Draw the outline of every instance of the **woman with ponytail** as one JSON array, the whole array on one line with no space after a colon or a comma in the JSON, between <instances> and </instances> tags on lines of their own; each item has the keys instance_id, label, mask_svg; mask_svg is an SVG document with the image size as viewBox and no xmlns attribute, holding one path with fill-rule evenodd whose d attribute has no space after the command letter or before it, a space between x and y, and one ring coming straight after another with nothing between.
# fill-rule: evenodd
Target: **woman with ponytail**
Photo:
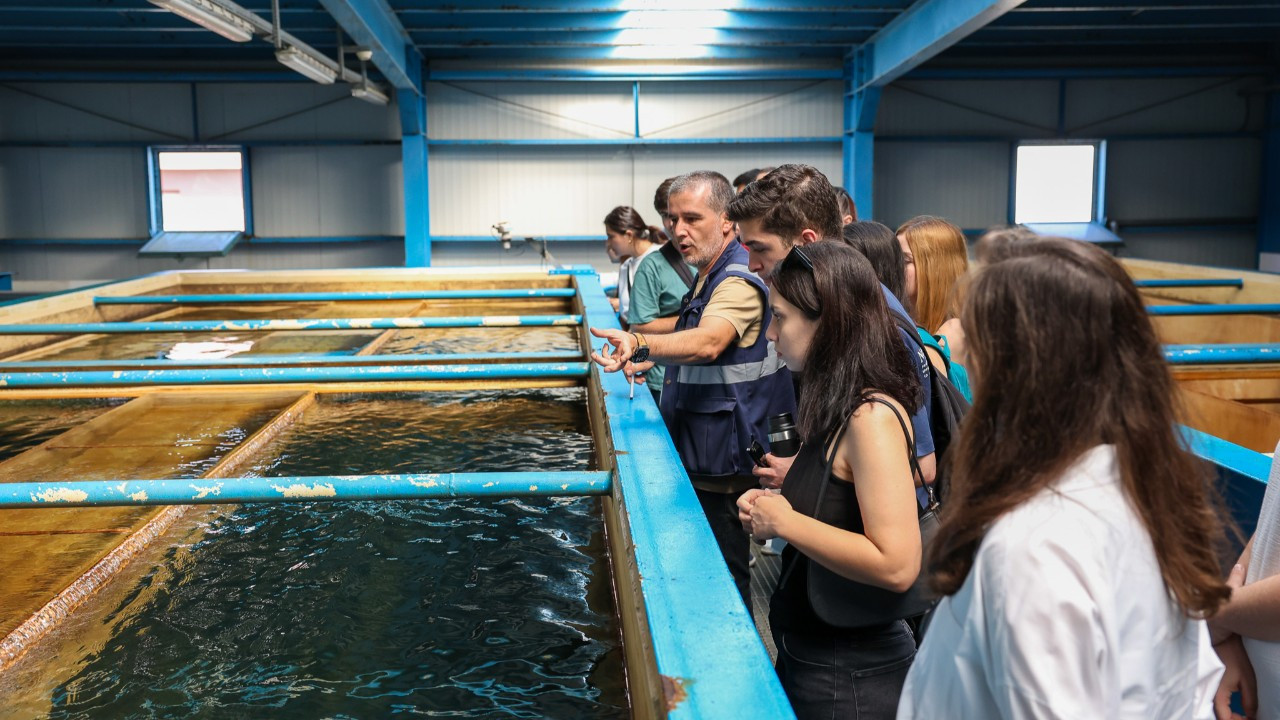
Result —
<instances>
[{"instance_id":1,"label":"woman with ponytail","mask_svg":"<svg viewBox=\"0 0 1280 720\"><path fill-rule=\"evenodd\" d=\"M658 239L662 237L660 228L648 226L636 210L627 206L617 206L604 219L606 235L606 249L611 258L624 258L621 263L618 280L618 310L624 324L628 322L630 290L640 263L644 256L659 249Z\"/></svg>"}]
</instances>

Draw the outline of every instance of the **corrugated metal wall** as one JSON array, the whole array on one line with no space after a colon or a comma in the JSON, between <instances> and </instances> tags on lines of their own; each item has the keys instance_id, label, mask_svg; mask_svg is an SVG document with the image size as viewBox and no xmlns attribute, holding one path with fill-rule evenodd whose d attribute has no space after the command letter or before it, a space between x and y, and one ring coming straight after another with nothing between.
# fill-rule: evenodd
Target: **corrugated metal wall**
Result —
<instances>
[{"instance_id":1,"label":"corrugated metal wall","mask_svg":"<svg viewBox=\"0 0 1280 720\"><path fill-rule=\"evenodd\" d=\"M397 110L351 100L343 88L288 82L282 84L9 84L0 88L0 239L145 238L146 232L145 144L249 143L256 234L262 237L392 237L404 232ZM1125 225L1251 219L1258 207L1261 103L1245 92L1257 80L1224 77L1125 80L904 80L885 90L877 126L876 217L892 225L920 213L940 214L969 229L1007 222L1011 146L1017 138L1054 138L1060 129L1081 138L1109 138L1107 198L1109 216ZM749 168L793 162L810 163L840 181L840 145L831 142L646 146L432 146L430 157L432 235L487 236L492 223L506 219L517 235L585 236L601 234L601 218L616 204L632 204L653 224L652 191L667 176L695 169L716 169L731 177ZM631 82L432 84L428 85L428 132L433 139L512 139L629 138L636 132ZM841 131L841 88L839 82L640 82L640 133L646 137L675 139L837 137ZM4 265L27 279L104 279L177 266L176 261L137 261L130 246L36 246L0 245ZM210 266L295 267L401 263L404 252L396 241L358 243L244 245ZM1254 265L1254 234L1244 226L1235 231L1136 233L1129 237L1129 254L1223 265ZM495 243L439 243L433 249L436 264L485 264L536 259L500 251ZM559 259L603 263L596 243L563 243L552 247ZM1214 137L1152 139L1151 135L1214 133ZM91 143L134 143L129 147L90 147Z\"/></svg>"}]
</instances>

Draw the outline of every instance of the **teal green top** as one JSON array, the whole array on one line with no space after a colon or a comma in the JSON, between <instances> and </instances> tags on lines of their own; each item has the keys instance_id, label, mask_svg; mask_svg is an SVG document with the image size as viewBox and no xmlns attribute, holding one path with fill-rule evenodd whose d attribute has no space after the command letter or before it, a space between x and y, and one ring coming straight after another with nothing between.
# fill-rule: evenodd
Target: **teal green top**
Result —
<instances>
[{"instance_id":1,"label":"teal green top","mask_svg":"<svg viewBox=\"0 0 1280 720\"><path fill-rule=\"evenodd\" d=\"M923 328L917 326L917 332L922 342L926 347L934 349L945 358L948 366L948 378L956 388L968 401L972 402L972 393L967 369L959 363L952 360L949 346L941 344L937 339Z\"/></svg>"},{"instance_id":2,"label":"teal green top","mask_svg":"<svg viewBox=\"0 0 1280 720\"><path fill-rule=\"evenodd\" d=\"M675 270L660 252L656 250L645 255L641 260L630 289L630 301L628 316L631 325L645 324L659 318L678 314L683 297L689 290ZM665 372L663 366L657 365L646 374L647 386L656 391L661 391ZM697 270L690 266L691 273L696 277Z\"/></svg>"}]
</instances>

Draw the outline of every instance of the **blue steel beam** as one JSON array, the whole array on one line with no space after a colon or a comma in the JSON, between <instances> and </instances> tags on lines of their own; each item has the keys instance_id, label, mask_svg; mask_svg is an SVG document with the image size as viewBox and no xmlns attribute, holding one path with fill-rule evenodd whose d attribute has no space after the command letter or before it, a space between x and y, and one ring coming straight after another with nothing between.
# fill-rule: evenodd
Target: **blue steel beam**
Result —
<instances>
[{"instance_id":1,"label":"blue steel beam","mask_svg":"<svg viewBox=\"0 0 1280 720\"><path fill-rule=\"evenodd\" d=\"M801 144L831 143L840 142L841 138L836 136L783 136L779 137L701 138L558 138L528 139L434 139L426 141L429 146L644 146L676 145Z\"/></svg>"},{"instance_id":2,"label":"blue steel beam","mask_svg":"<svg viewBox=\"0 0 1280 720\"><path fill-rule=\"evenodd\" d=\"M1137 288L1185 288L1208 287L1225 287L1242 288L1244 283L1241 278L1227 279L1193 278L1195 279L1141 279L1133 281Z\"/></svg>"},{"instance_id":3,"label":"blue steel beam","mask_svg":"<svg viewBox=\"0 0 1280 720\"><path fill-rule=\"evenodd\" d=\"M560 497L608 494L612 486L611 473L606 471L587 472L501 472L219 478L213 479L134 479L61 482L20 482L0 484L0 509L264 503L409 500L546 496Z\"/></svg>"},{"instance_id":4,"label":"blue steel beam","mask_svg":"<svg viewBox=\"0 0 1280 720\"><path fill-rule=\"evenodd\" d=\"M587 375L588 363L527 363L405 366L399 365L325 367L273 367L136 370L0 373L0 389L56 387L60 388L109 386L247 384L415 381L493 379L564 378L581 378Z\"/></svg>"},{"instance_id":5,"label":"blue steel beam","mask_svg":"<svg viewBox=\"0 0 1280 720\"><path fill-rule=\"evenodd\" d=\"M1232 344L1210 345L1165 345L1164 350L1166 360L1175 365L1228 364L1263 364L1280 363L1280 344Z\"/></svg>"},{"instance_id":6,"label":"blue steel beam","mask_svg":"<svg viewBox=\"0 0 1280 720\"><path fill-rule=\"evenodd\" d=\"M874 45L856 49L851 58L846 60L844 68L844 121L842 143L842 152L844 185L853 199L858 216L867 218L874 217L873 191L874 145L874 129L882 88L867 84L866 80L872 64L871 58L875 50Z\"/></svg>"},{"instance_id":7,"label":"blue steel beam","mask_svg":"<svg viewBox=\"0 0 1280 720\"><path fill-rule=\"evenodd\" d=\"M81 370L107 368L127 369L248 366L252 367L301 365L312 366L339 365L346 366L390 364L406 365L430 363L446 364L451 363L555 361L581 360L582 354L578 351L536 351L532 352L446 353L430 354L326 355L305 354L243 355L220 358L188 359L49 360L19 361L0 361L0 372L58 369L69 370Z\"/></svg>"},{"instance_id":8,"label":"blue steel beam","mask_svg":"<svg viewBox=\"0 0 1280 720\"><path fill-rule=\"evenodd\" d=\"M372 61L396 90L422 94L422 69L423 59L417 48L413 45L396 15L384 0L320 0L321 5L331 14L341 28L359 45L372 51Z\"/></svg>"},{"instance_id":9,"label":"blue steel beam","mask_svg":"<svg viewBox=\"0 0 1280 720\"><path fill-rule=\"evenodd\" d=\"M821 68L767 69L705 68L658 67L627 71L611 68L579 67L577 68L485 70L428 70L424 82L556 82L569 80L610 82L685 81L718 80L722 81L837 80L841 78L840 70Z\"/></svg>"},{"instance_id":10,"label":"blue steel beam","mask_svg":"<svg viewBox=\"0 0 1280 720\"><path fill-rule=\"evenodd\" d=\"M649 36L629 38L625 29L600 31L560 30L553 34L494 31L424 30L410 32L410 36L416 46L423 49L484 47L503 48L574 47L616 47L630 45L644 45L655 41ZM806 29L785 30L765 27L759 29L737 30L723 30L709 29L695 42L701 47L721 46L734 47L805 45L818 46L846 46L868 39L876 28L862 28L847 30L825 28L820 30Z\"/></svg>"},{"instance_id":11,"label":"blue steel beam","mask_svg":"<svg viewBox=\"0 0 1280 720\"><path fill-rule=\"evenodd\" d=\"M129 59L157 61L198 60L210 63L242 62L253 56L259 48L225 47L233 43L203 40L194 48L195 43L155 41L140 45L136 42L95 43L88 47L79 43L52 40L32 41L16 40L0 43L0 56L16 53L25 59L55 57L63 58L72 50L83 51L76 55L84 60L86 51L96 59L118 59L125 50ZM493 47L473 46L441 49L431 52L431 60L478 59L499 59L521 61L533 59L595 60L619 60L616 45L590 47ZM810 46L804 43L790 46L708 46L700 49L699 59L743 60L752 61L771 59L796 61L807 59L838 60L848 48L843 45ZM336 53L331 43L327 45L318 41L311 46L323 53ZM267 54L255 59L264 61L270 59L269 46L262 45L261 50Z\"/></svg>"},{"instance_id":12,"label":"blue steel beam","mask_svg":"<svg viewBox=\"0 0 1280 720\"><path fill-rule=\"evenodd\" d=\"M500 299L557 298L575 297L576 291L571 288L515 288L509 289L444 290L426 291L368 291L224 294L201 294L158 296L98 296L93 299L96 305L179 304L232 304L323 301L327 302L409 300Z\"/></svg>"},{"instance_id":13,"label":"blue steel beam","mask_svg":"<svg viewBox=\"0 0 1280 720\"><path fill-rule=\"evenodd\" d=\"M402 161L405 234L404 239L405 265L409 267L428 267L431 262L429 175L429 142L427 136L426 95L408 90L397 90L397 98L402 136Z\"/></svg>"},{"instance_id":14,"label":"blue steel beam","mask_svg":"<svg viewBox=\"0 0 1280 720\"><path fill-rule=\"evenodd\" d=\"M1280 314L1280 304L1193 304L1189 305L1176 305L1148 306L1147 310L1150 315L1165 316L1235 315L1246 314Z\"/></svg>"},{"instance_id":15,"label":"blue steel beam","mask_svg":"<svg viewBox=\"0 0 1280 720\"><path fill-rule=\"evenodd\" d=\"M919 0L903 13L886 25L865 43L874 47L869 70L860 88L869 86L880 87L888 84L999 17L1022 4L1026 0Z\"/></svg>"},{"instance_id":16,"label":"blue steel beam","mask_svg":"<svg viewBox=\"0 0 1280 720\"><path fill-rule=\"evenodd\" d=\"M536 326L575 326L581 324L581 315L528 315L523 316L400 317L396 318L319 318L283 319L203 320L139 322L97 322L54 324L12 324L0 325L0 335L114 334L127 333L200 332L239 332L392 329L456 328Z\"/></svg>"}]
</instances>

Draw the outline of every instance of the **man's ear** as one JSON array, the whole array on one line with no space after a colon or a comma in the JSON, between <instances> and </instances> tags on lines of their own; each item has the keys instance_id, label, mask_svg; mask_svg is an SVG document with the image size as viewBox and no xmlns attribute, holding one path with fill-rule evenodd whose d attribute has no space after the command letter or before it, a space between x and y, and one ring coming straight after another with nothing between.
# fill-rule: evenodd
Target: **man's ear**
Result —
<instances>
[{"instance_id":1,"label":"man's ear","mask_svg":"<svg viewBox=\"0 0 1280 720\"><path fill-rule=\"evenodd\" d=\"M722 234L727 236L732 235L736 235L737 233L736 223L728 219L727 216L722 214Z\"/></svg>"},{"instance_id":2,"label":"man's ear","mask_svg":"<svg viewBox=\"0 0 1280 720\"><path fill-rule=\"evenodd\" d=\"M804 228L801 233L797 244L804 245L815 242L819 240L818 234L813 230L809 228Z\"/></svg>"}]
</instances>

